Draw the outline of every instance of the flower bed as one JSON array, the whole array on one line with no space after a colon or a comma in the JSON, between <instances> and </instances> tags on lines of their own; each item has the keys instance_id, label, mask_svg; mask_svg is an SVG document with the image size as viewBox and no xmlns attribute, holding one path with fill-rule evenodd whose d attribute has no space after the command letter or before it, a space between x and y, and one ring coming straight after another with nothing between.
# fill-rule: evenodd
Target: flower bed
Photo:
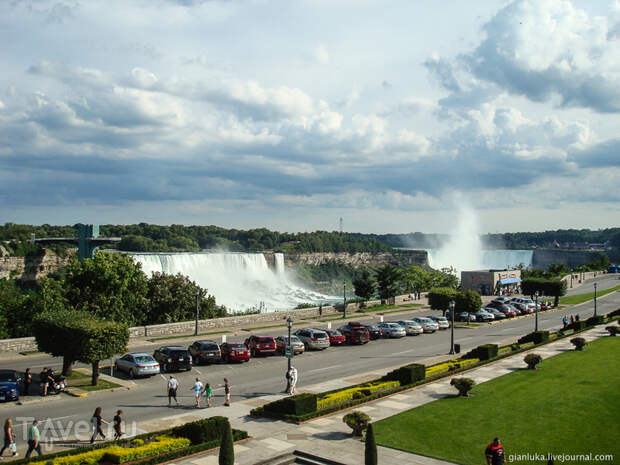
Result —
<instances>
[{"instance_id":1,"label":"flower bed","mask_svg":"<svg viewBox=\"0 0 620 465\"><path fill-rule=\"evenodd\" d=\"M317 409L321 410L337 404L341 404L349 401L355 398L362 398L370 395L376 393L390 390L400 385L399 381L387 381L383 382L373 382L367 383L354 387L334 392L328 393L318 396L317 401Z\"/></svg>"},{"instance_id":2,"label":"flower bed","mask_svg":"<svg viewBox=\"0 0 620 465\"><path fill-rule=\"evenodd\" d=\"M427 377L433 376L446 371L453 371L460 368L473 364L478 363L480 360L476 358L466 359L460 360L458 359L452 360L427 367L425 371Z\"/></svg>"}]
</instances>

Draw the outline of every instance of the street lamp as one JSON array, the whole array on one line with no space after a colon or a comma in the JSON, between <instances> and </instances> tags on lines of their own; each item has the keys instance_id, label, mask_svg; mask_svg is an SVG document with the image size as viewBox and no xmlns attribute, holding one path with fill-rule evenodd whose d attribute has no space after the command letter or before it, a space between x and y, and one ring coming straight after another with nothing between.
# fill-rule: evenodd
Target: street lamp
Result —
<instances>
[{"instance_id":1,"label":"street lamp","mask_svg":"<svg viewBox=\"0 0 620 465\"><path fill-rule=\"evenodd\" d=\"M197 336L198 334L198 330L199 322L198 324L199 318L199 303L200 291L198 288L196 291L196 302L195 321L195 330L194 335Z\"/></svg>"},{"instance_id":2,"label":"street lamp","mask_svg":"<svg viewBox=\"0 0 620 465\"><path fill-rule=\"evenodd\" d=\"M537 290L534 295L535 295L535 331L538 331L538 301L539 291Z\"/></svg>"},{"instance_id":3,"label":"street lamp","mask_svg":"<svg viewBox=\"0 0 620 465\"><path fill-rule=\"evenodd\" d=\"M293 352L291 342L291 335L292 325L293 321L289 315L286 320L288 331L288 337L286 346L285 351L287 358L288 362L287 363L287 373L289 373L291 369L292 363ZM290 380L287 375L287 385L286 392L289 392L290 388Z\"/></svg>"},{"instance_id":4,"label":"street lamp","mask_svg":"<svg viewBox=\"0 0 620 465\"><path fill-rule=\"evenodd\" d=\"M455 355L454 346L454 329L455 315L454 317L455 311L455 302L450 300L449 305L451 316L451 337L450 350L449 354L453 355L454 353Z\"/></svg>"},{"instance_id":5,"label":"street lamp","mask_svg":"<svg viewBox=\"0 0 620 465\"><path fill-rule=\"evenodd\" d=\"M347 319L346 318L346 305L347 307L346 299L346 281L343 280L343 295L344 299L343 306L343 318Z\"/></svg>"},{"instance_id":6,"label":"street lamp","mask_svg":"<svg viewBox=\"0 0 620 465\"><path fill-rule=\"evenodd\" d=\"M594 286L594 315L596 318L597 314L597 284L595 281Z\"/></svg>"}]
</instances>

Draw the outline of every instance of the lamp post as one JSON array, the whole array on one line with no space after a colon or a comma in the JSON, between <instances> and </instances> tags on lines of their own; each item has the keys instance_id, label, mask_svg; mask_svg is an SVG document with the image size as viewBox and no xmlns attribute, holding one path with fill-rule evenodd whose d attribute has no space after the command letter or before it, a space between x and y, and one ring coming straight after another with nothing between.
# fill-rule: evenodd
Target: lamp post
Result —
<instances>
[{"instance_id":1,"label":"lamp post","mask_svg":"<svg viewBox=\"0 0 620 465\"><path fill-rule=\"evenodd\" d=\"M595 281L594 286L594 315L596 318L597 314L597 284Z\"/></svg>"},{"instance_id":2,"label":"lamp post","mask_svg":"<svg viewBox=\"0 0 620 465\"><path fill-rule=\"evenodd\" d=\"M286 346L285 351L287 358L287 373L291 371L293 352L291 342L291 333L293 320L289 316L286 321L288 330L288 337ZM286 392L288 393L290 390L290 380L287 375L287 383Z\"/></svg>"},{"instance_id":3,"label":"lamp post","mask_svg":"<svg viewBox=\"0 0 620 465\"><path fill-rule=\"evenodd\" d=\"M451 316L451 337L450 350L449 354L451 355L455 354L454 347L454 329L455 315L454 317L455 309L455 302L450 300L449 305Z\"/></svg>"},{"instance_id":4,"label":"lamp post","mask_svg":"<svg viewBox=\"0 0 620 465\"><path fill-rule=\"evenodd\" d=\"M195 322L195 330L194 335L197 336L198 334L198 328L199 322L198 324L199 318L199 303L200 291L198 288L196 291L196 303Z\"/></svg>"},{"instance_id":5,"label":"lamp post","mask_svg":"<svg viewBox=\"0 0 620 465\"><path fill-rule=\"evenodd\" d=\"M344 299L343 304L343 318L347 319L346 318L346 308L347 304L346 299L346 281L343 280L343 295Z\"/></svg>"},{"instance_id":6,"label":"lamp post","mask_svg":"<svg viewBox=\"0 0 620 465\"><path fill-rule=\"evenodd\" d=\"M539 291L535 291L535 331L538 331L538 301Z\"/></svg>"}]
</instances>

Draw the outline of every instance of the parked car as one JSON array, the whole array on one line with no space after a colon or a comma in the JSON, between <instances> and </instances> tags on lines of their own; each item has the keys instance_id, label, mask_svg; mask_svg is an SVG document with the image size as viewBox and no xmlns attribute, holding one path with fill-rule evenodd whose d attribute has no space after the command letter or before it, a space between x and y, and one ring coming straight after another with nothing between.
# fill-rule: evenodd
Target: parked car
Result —
<instances>
[{"instance_id":1,"label":"parked car","mask_svg":"<svg viewBox=\"0 0 620 465\"><path fill-rule=\"evenodd\" d=\"M439 329L439 328L438 324L431 319L426 317L415 317L411 319L423 327L423 332L426 333L433 333Z\"/></svg>"},{"instance_id":2,"label":"parked car","mask_svg":"<svg viewBox=\"0 0 620 465\"><path fill-rule=\"evenodd\" d=\"M140 376L153 376L160 373L160 364L151 355L144 353L129 353L115 360L114 365L114 369L117 371L121 371L126 373L133 378Z\"/></svg>"},{"instance_id":3,"label":"parked car","mask_svg":"<svg viewBox=\"0 0 620 465\"><path fill-rule=\"evenodd\" d=\"M506 317L506 315L502 312L494 308L486 307L485 310L490 313L494 315L495 319L496 320L505 319Z\"/></svg>"},{"instance_id":4,"label":"parked car","mask_svg":"<svg viewBox=\"0 0 620 465\"><path fill-rule=\"evenodd\" d=\"M481 309L474 313L475 318L476 316L476 321L480 321L484 322L493 321L495 318L493 314L489 312L488 312L481 308Z\"/></svg>"},{"instance_id":5,"label":"parked car","mask_svg":"<svg viewBox=\"0 0 620 465\"><path fill-rule=\"evenodd\" d=\"M487 307L499 309L505 304L504 302L500 302L496 299L488 303L486 306Z\"/></svg>"},{"instance_id":6,"label":"parked car","mask_svg":"<svg viewBox=\"0 0 620 465\"><path fill-rule=\"evenodd\" d=\"M430 316L429 318L437 323L440 330L447 329L451 326L447 318L443 316Z\"/></svg>"},{"instance_id":7,"label":"parked car","mask_svg":"<svg viewBox=\"0 0 620 465\"><path fill-rule=\"evenodd\" d=\"M494 299L495 302L504 303L508 303L511 299L507 297L503 296L501 296Z\"/></svg>"},{"instance_id":8,"label":"parked car","mask_svg":"<svg viewBox=\"0 0 620 465\"><path fill-rule=\"evenodd\" d=\"M273 336L264 336L252 335L244 341L245 346L247 347L250 352L251 356L254 357L261 355L272 355L276 353L276 342Z\"/></svg>"},{"instance_id":9,"label":"parked car","mask_svg":"<svg viewBox=\"0 0 620 465\"><path fill-rule=\"evenodd\" d=\"M326 332L329 338L330 346L339 345L346 343L346 338L340 331L333 329L325 329L324 331Z\"/></svg>"},{"instance_id":10,"label":"parked car","mask_svg":"<svg viewBox=\"0 0 620 465\"><path fill-rule=\"evenodd\" d=\"M423 333L424 331L422 326L416 322L412 320L400 320L395 322L402 326L405 330L407 335L418 335Z\"/></svg>"},{"instance_id":11,"label":"parked car","mask_svg":"<svg viewBox=\"0 0 620 465\"><path fill-rule=\"evenodd\" d=\"M294 334L301 340L305 347L305 350L322 350L328 348L330 345L329 336L325 331L311 328L304 328L297 330Z\"/></svg>"},{"instance_id":12,"label":"parked car","mask_svg":"<svg viewBox=\"0 0 620 465\"><path fill-rule=\"evenodd\" d=\"M406 332L405 328L400 325L396 323L390 322L383 322L378 325L382 331L383 337L398 338L406 336Z\"/></svg>"},{"instance_id":13,"label":"parked car","mask_svg":"<svg viewBox=\"0 0 620 465\"><path fill-rule=\"evenodd\" d=\"M19 384L21 380L20 375L17 371L13 370L0 370L0 402L11 401L19 401L19 392L20 394Z\"/></svg>"},{"instance_id":14,"label":"parked car","mask_svg":"<svg viewBox=\"0 0 620 465\"><path fill-rule=\"evenodd\" d=\"M475 322L476 318L474 314L471 314L467 312L459 312L455 314L455 321L467 322L467 321L471 322Z\"/></svg>"},{"instance_id":15,"label":"parked car","mask_svg":"<svg viewBox=\"0 0 620 465\"><path fill-rule=\"evenodd\" d=\"M301 354L306 350L303 343L296 335L291 335L290 340L290 344L292 349L293 355ZM288 335L277 336L275 340L276 342L276 351L284 356L286 348L288 345Z\"/></svg>"},{"instance_id":16,"label":"parked car","mask_svg":"<svg viewBox=\"0 0 620 465\"><path fill-rule=\"evenodd\" d=\"M227 363L232 362L248 362L251 357L250 352L247 347L243 344L239 343L221 343L220 348L222 355L222 361Z\"/></svg>"},{"instance_id":17,"label":"parked car","mask_svg":"<svg viewBox=\"0 0 620 465\"><path fill-rule=\"evenodd\" d=\"M381 329L378 325L363 325L368 329L370 337L371 340L375 340L380 338L384 335Z\"/></svg>"},{"instance_id":18,"label":"parked car","mask_svg":"<svg viewBox=\"0 0 620 465\"><path fill-rule=\"evenodd\" d=\"M219 345L215 341L205 340L198 340L188 347L190 353L195 364L218 363L221 361L221 351Z\"/></svg>"},{"instance_id":19,"label":"parked car","mask_svg":"<svg viewBox=\"0 0 620 465\"><path fill-rule=\"evenodd\" d=\"M192 357L188 350L183 347L175 346L163 346L153 352L153 357L160 365L163 372L167 372L181 370L185 370L190 371L192 367Z\"/></svg>"},{"instance_id":20,"label":"parked car","mask_svg":"<svg viewBox=\"0 0 620 465\"><path fill-rule=\"evenodd\" d=\"M367 328L361 325L357 326L353 326L349 324L348 324L337 329L345 336L345 337L348 344L364 344L370 342L370 334Z\"/></svg>"},{"instance_id":21,"label":"parked car","mask_svg":"<svg viewBox=\"0 0 620 465\"><path fill-rule=\"evenodd\" d=\"M515 309L511 306L510 306L503 304L498 310L504 313L506 316L508 318L517 316L517 313Z\"/></svg>"},{"instance_id":22,"label":"parked car","mask_svg":"<svg viewBox=\"0 0 620 465\"><path fill-rule=\"evenodd\" d=\"M523 304L513 303L515 304L505 304L505 306L516 313L516 316L523 315L530 313L530 310L533 314L533 310L529 309L527 305Z\"/></svg>"}]
</instances>

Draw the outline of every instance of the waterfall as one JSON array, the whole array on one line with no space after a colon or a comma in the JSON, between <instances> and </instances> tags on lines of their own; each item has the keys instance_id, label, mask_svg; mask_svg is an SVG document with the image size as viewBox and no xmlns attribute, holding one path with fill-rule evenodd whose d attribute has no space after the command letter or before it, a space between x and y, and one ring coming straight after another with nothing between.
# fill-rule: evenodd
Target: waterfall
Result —
<instances>
[{"instance_id":1,"label":"waterfall","mask_svg":"<svg viewBox=\"0 0 620 465\"><path fill-rule=\"evenodd\" d=\"M440 250L427 249L428 255L429 265L434 268L438 269L451 266L455 268L459 271L468 271L486 269L495 269L514 268L520 264L522 264L527 267L532 265L533 250L480 250L476 256L476 260L462 260L459 255L451 256Z\"/></svg>"},{"instance_id":2,"label":"waterfall","mask_svg":"<svg viewBox=\"0 0 620 465\"><path fill-rule=\"evenodd\" d=\"M136 262L141 264L144 272L149 275L156 271L171 274L182 273L215 296L217 304L224 305L231 311L263 307L267 311L290 309L301 303L323 302L329 297L301 287L290 280L284 267L284 257L282 253L275 254L275 271L269 267L263 254L259 253L133 253L133 257Z\"/></svg>"}]
</instances>

